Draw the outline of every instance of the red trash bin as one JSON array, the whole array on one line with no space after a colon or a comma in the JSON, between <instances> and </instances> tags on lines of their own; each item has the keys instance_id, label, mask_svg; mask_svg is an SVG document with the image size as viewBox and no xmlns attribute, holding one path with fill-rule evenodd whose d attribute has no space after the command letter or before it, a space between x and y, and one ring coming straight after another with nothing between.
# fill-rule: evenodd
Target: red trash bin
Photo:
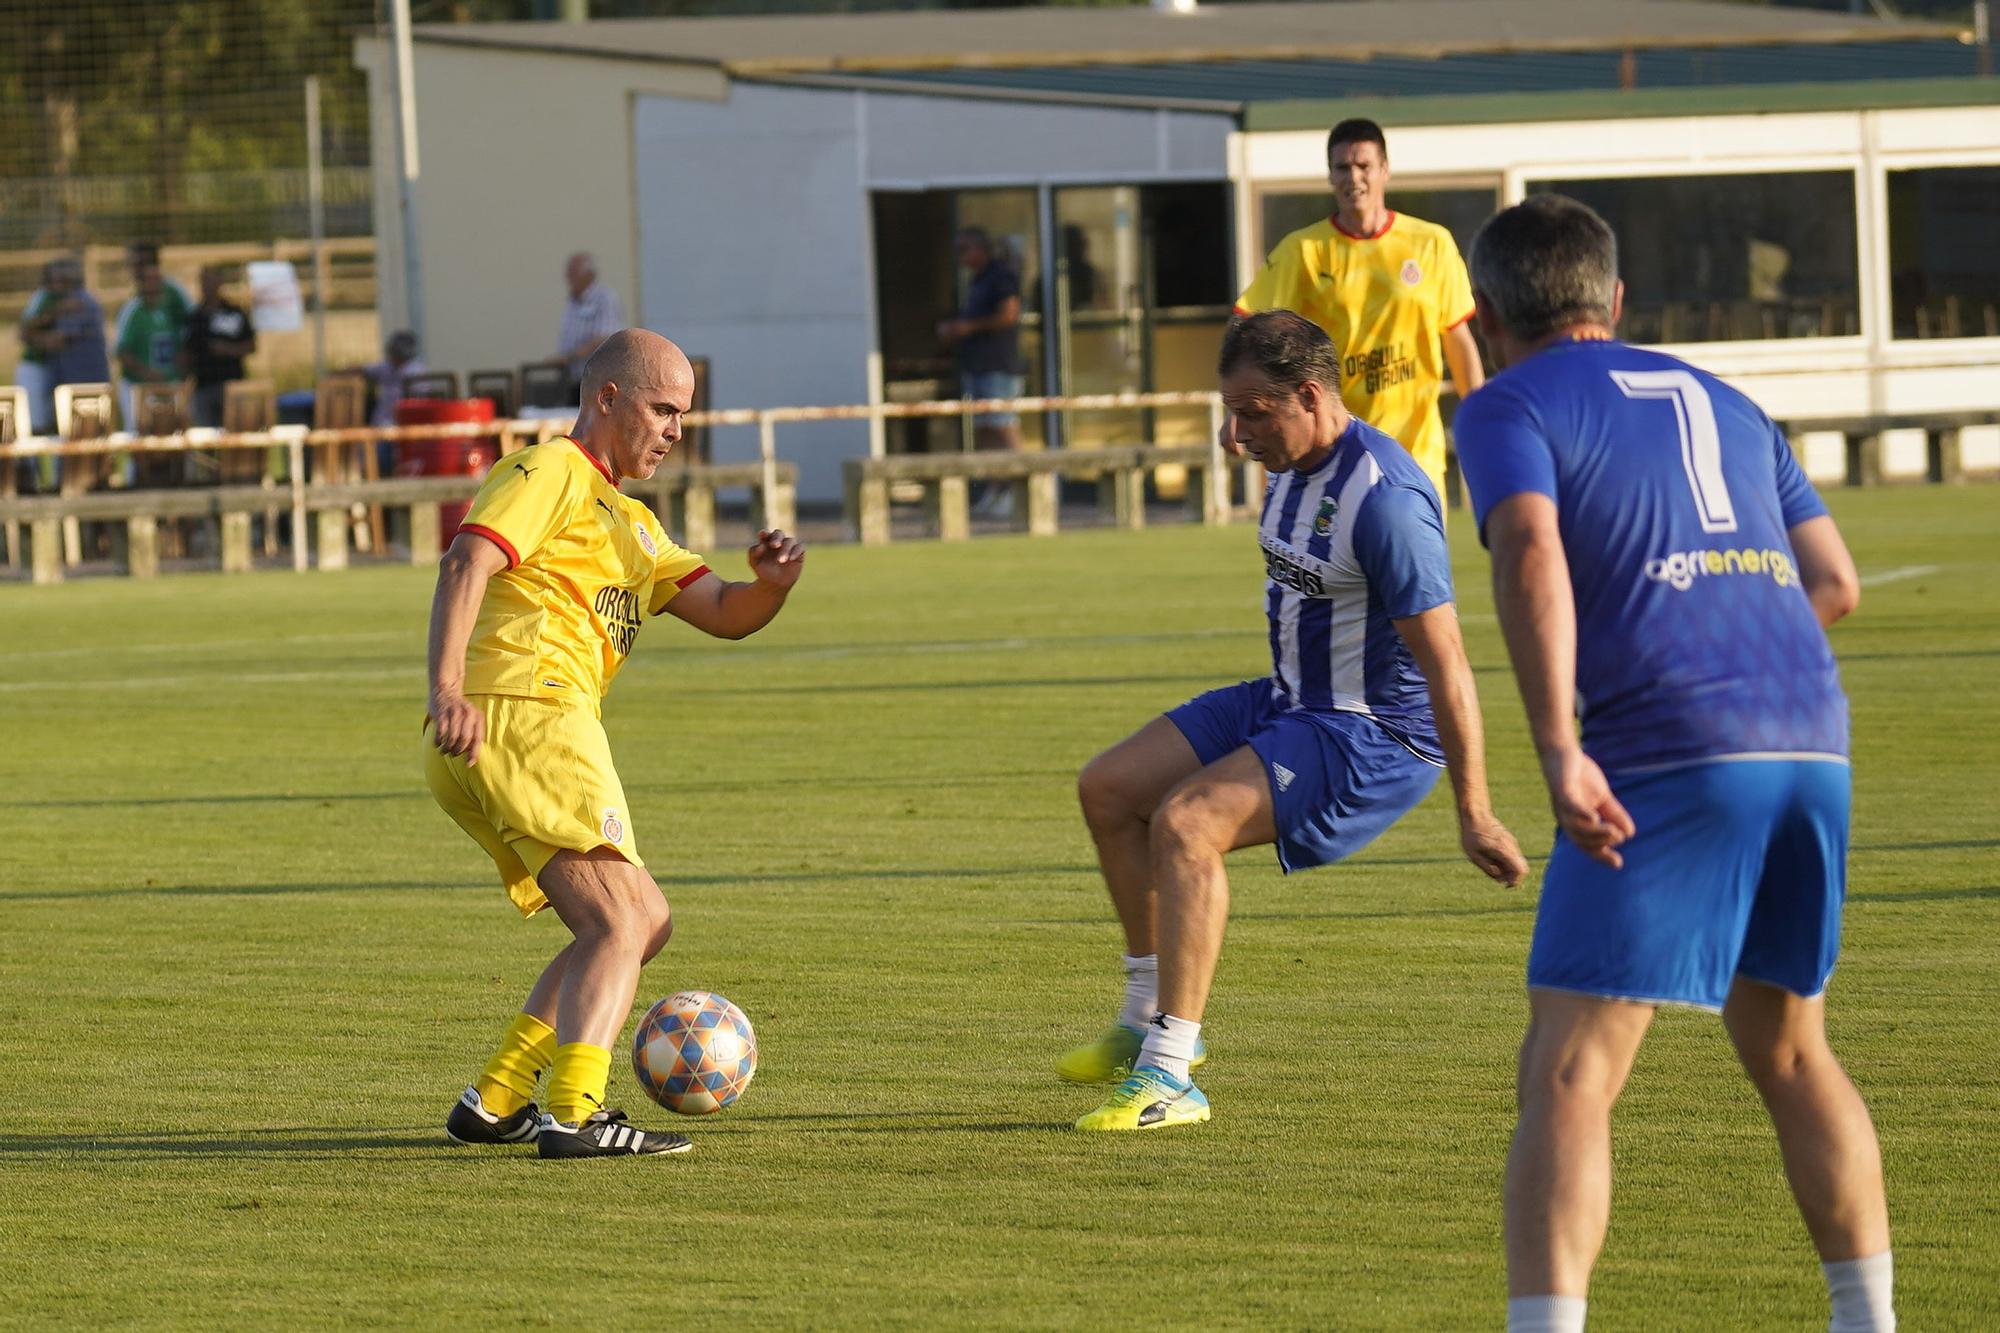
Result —
<instances>
[{"instance_id":1,"label":"red trash bin","mask_svg":"<svg viewBox=\"0 0 2000 1333\"><path fill-rule=\"evenodd\" d=\"M483 437L398 441L396 476L482 476L498 457L498 441L489 436ZM495 415L492 400L484 398L446 399L418 398L399 401L396 411L396 425L405 426L493 421ZM469 501L440 504L440 543L448 548L471 506Z\"/></svg>"}]
</instances>

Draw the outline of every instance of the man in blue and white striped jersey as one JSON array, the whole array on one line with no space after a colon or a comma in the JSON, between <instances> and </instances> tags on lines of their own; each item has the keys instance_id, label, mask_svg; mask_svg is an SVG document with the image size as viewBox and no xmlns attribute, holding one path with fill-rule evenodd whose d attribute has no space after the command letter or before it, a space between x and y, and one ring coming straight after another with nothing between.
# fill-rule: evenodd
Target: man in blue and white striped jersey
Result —
<instances>
[{"instance_id":1,"label":"man in blue and white striped jersey","mask_svg":"<svg viewBox=\"0 0 2000 1333\"><path fill-rule=\"evenodd\" d=\"M1273 844L1285 872L1332 863L1360 849L1429 794L1443 768L1451 773L1465 855L1492 879L1517 885L1527 870L1515 840L1493 815L1485 782L1481 715L1459 634L1441 508L1423 471L1395 439L1352 416L1341 404L1338 351L1320 328L1294 313L1274 310L1235 321L1223 338L1218 371L1237 446L1271 473L1260 524L1273 674L1209 692L1155 720L1087 764L1079 779L1080 799L1126 939L1126 1001L1118 1022L1096 1041L1061 1056L1057 1073L1072 1082L1119 1082L1107 1103L1078 1122L1083 1130L1143 1129L1206 1121L1210 1107L1189 1072L1206 1057L1198 1033L1223 934L1229 896L1222 858L1229 850Z\"/></svg>"}]
</instances>

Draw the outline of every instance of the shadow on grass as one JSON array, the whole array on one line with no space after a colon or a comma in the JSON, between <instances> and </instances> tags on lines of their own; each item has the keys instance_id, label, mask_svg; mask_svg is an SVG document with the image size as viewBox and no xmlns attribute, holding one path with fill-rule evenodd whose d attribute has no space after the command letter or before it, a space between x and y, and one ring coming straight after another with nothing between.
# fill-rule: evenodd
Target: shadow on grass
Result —
<instances>
[{"instance_id":1,"label":"shadow on grass","mask_svg":"<svg viewBox=\"0 0 2000 1333\"><path fill-rule=\"evenodd\" d=\"M966 1133L993 1134L1071 1130L1074 1118L1042 1121L988 1121L973 1118L975 1114L928 1111L899 1112L814 1112L784 1113L749 1117L729 1125L716 1125L713 1129L747 1133L755 1132L759 1126L776 1126L803 1133L844 1134L937 1134Z\"/></svg>"},{"instance_id":2,"label":"shadow on grass","mask_svg":"<svg viewBox=\"0 0 2000 1333\"><path fill-rule=\"evenodd\" d=\"M1870 905L1904 902L1928 902L2000 898L2000 886L1973 886L1908 892L1858 893L1850 895L1849 901Z\"/></svg>"},{"instance_id":3,"label":"shadow on grass","mask_svg":"<svg viewBox=\"0 0 2000 1333\"><path fill-rule=\"evenodd\" d=\"M0 809L88 809L133 807L202 806L244 804L330 804L334 803L412 800L429 796L422 788L414 787L402 791L351 793L265 793L129 798L96 798L10 801L0 802Z\"/></svg>"},{"instance_id":4,"label":"shadow on grass","mask_svg":"<svg viewBox=\"0 0 2000 1333\"><path fill-rule=\"evenodd\" d=\"M1080 864L998 867L952 867L884 868L847 871L753 872L724 875L660 875L655 878L663 889L729 886L753 887L766 884L869 883L931 880L1005 879L1096 874L1096 866ZM88 889L0 891L0 903L79 900L122 897L217 897L378 892L496 891L493 885L456 880L448 882L378 882L356 881L285 884L228 885L193 884L122 886Z\"/></svg>"},{"instance_id":5,"label":"shadow on grass","mask_svg":"<svg viewBox=\"0 0 2000 1333\"><path fill-rule=\"evenodd\" d=\"M1977 849L2000 847L2000 839L1968 839L1868 844L1854 845L1849 849L1853 852L1892 852Z\"/></svg>"},{"instance_id":6,"label":"shadow on grass","mask_svg":"<svg viewBox=\"0 0 2000 1333\"><path fill-rule=\"evenodd\" d=\"M426 1155L464 1152L468 1159L479 1154L453 1146L437 1128L367 1126L351 1128L309 1126L277 1128L227 1128L204 1132L132 1132L98 1135L74 1130L59 1134L0 1134L0 1160L40 1156L114 1154L127 1157L192 1159L217 1158L343 1159L358 1153L422 1153Z\"/></svg>"}]
</instances>

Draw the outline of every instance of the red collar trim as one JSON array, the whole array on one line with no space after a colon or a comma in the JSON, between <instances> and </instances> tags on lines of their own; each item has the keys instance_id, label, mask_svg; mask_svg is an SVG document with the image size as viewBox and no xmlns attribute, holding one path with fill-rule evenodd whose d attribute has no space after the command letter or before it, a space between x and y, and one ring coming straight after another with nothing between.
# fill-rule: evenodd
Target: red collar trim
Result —
<instances>
[{"instance_id":1,"label":"red collar trim","mask_svg":"<svg viewBox=\"0 0 2000 1333\"><path fill-rule=\"evenodd\" d=\"M619 481L602 461L592 454L571 437L563 436L564 440L570 443L603 475L607 482L615 488L619 485Z\"/></svg>"},{"instance_id":2,"label":"red collar trim","mask_svg":"<svg viewBox=\"0 0 2000 1333\"><path fill-rule=\"evenodd\" d=\"M1372 234L1364 234L1348 230L1339 222L1337 213L1329 216L1329 223L1341 234L1355 240L1370 240L1377 239L1386 234L1394 224L1398 214L1390 210L1380 228Z\"/></svg>"}]
</instances>

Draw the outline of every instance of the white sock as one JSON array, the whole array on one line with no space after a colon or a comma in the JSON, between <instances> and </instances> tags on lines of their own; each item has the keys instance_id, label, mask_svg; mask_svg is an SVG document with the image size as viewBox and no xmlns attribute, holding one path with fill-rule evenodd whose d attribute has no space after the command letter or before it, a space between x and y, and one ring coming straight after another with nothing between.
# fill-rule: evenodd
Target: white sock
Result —
<instances>
[{"instance_id":1,"label":"white sock","mask_svg":"<svg viewBox=\"0 0 2000 1333\"><path fill-rule=\"evenodd\" d=\"M1553 1295L1510 1298L1507 1303L1507 1333L1584 1333L1587 1302L1585 1298Z\"/></svg>"},{"instance_id":2,"label":"white sock","mask_svg":"<svg viewBox=\"0 0 2000 1333\"><path fill-rule=\"evenodd\" d=\"M1892 1253L1886 1250L1877 1254L1852 1260L1826 1263L1822 1265L1832 1304L1829 1333L1893 1333L1895 1322L1892 1301Z\"/></svg>"},{"instance_id":3,"label":"white sock","mask_svg":"<svg viewBox=\"0 0 2000 1333\"><path fill-rule=\"evenodd\" d=\"M1150 954L1142 956L1123 955L1126 978L1124 1005L1118 1019L1119 1024L1135 1030L1143 1030L1157 1011L1157 955Z\"/></svg>"},{"instance_id":4,"label":"white sock","mask_svg":"<svg viewBox=\"0 0 2000 1333\"><path fill-rule=\"evenodd\" d=\"M1190 1078L1189 1062L1196 1049L1201 1025L1197 1022L1161 1013L1155 1015L1146 1029L1146 1036L1134 1067L1155 1067L1181 1081Z\"/></svg>"}]
</instances>

